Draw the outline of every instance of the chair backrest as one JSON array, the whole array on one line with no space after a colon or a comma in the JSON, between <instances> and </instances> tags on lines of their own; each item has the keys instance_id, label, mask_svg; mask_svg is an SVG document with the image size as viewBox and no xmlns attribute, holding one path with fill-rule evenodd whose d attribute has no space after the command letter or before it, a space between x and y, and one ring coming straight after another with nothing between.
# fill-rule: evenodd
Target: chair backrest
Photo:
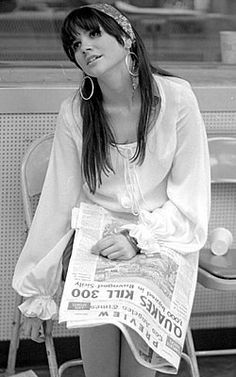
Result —
<instances>
[{"instance_id":1,"label":"chair backrest","mask_svg":"<svg viewBox=\"0 0 236 377\"><path fill-rule=\"evenodd\" d=\"M34 195L40 194L42 189L47 169L52 146L53 134L51 134L37 139L31 143L24 156L21 166L21 183L23 204L26 223L28 228L29 228L32 222L33 216L32 204L31 199Z\"/></svg>"},{"instance_id":2,"label":"chair backrest","mask_svg":"<svg viewBox=\"0 0 236 377\"><path fill-rule=\"evenodd\" d=\"M211 179L212 183L236 183L236 137L214 137L208 138L208 142L210 154L211 172Z\"/></svg>"}]
</instances>

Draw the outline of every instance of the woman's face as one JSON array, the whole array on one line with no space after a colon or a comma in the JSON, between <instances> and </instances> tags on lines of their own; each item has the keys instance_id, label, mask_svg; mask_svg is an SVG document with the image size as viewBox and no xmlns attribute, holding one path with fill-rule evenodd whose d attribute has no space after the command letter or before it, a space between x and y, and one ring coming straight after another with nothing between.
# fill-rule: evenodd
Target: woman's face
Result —
<instances>
[{"instance_id":1,"label":"woman's face","mask_svg":"<svg viewBox=\"0 0 236 377\"><path fill-rule=\"evenodd\" d=\"M116 39L116 38L107 33L100 26L100 30L96 31L86 31L80 28L78 32L78 37L73 45L75 53L75 57L76 61L83 71L90 76L98 78L105 74L109 72L120 67L124 66L125 62L125 58L127 51Z\"/></svg>"}]
</instances>

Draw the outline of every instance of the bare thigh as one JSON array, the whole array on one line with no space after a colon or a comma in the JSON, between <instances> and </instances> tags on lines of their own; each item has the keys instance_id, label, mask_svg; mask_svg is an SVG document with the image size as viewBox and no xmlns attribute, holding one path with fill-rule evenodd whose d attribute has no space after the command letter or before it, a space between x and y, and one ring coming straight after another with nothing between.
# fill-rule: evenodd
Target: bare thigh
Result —
<instances>
[{"instance_id":1,"label":"bare thigh","mask_svg":"<svg viewBox=\"0 0 236 377\"><path fill-rule=\"evenodd\" d=\"M139 364L136 360L124 336L122 334L121 336L121 347L120 368L120 377L155 377L156 372Z\"/></svg>"},{"instance_id":2,"label":"bare thigh","mask_svg":"<svg viewBox=\"0 0 236 377\"><path fill-rule=\"evenodd\" d=\"M80 328L80 347L82 356L83 364L84 369L86 377L120 377L119 373L120 351L120 339L121 337L120 330L116 327L112 325L104 325L88 328Z\"/></svg>"}]
</instances>

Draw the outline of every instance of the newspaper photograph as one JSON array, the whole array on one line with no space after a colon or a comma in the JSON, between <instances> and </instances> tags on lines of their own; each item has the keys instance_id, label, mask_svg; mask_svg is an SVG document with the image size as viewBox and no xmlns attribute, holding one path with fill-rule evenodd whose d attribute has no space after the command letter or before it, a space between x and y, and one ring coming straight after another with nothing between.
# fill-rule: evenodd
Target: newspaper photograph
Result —
<instances>
[{"instance_id":1,"label":"newspaper photograph","mask_svg":"<svg viewBox=\"0 0 236 377\"><path fill-rule=\"evenodd\" d=\"M182 255L176 251L161 245L157 248L157 252L150 253L141 253L129 260L111 260L105 257L91 253L91 247L100 239L113 230L125 228L125 221L112 217L109 212L98 206L81 202L80 208L74 208L72 214L72 226L75 230L75 235L72 253L64 286L59 312L59 322L66 322L68 328L75 328L88 327L109 324L114 324L122 331L137 361L146 367L166 373L177 374L194 298L197 277L198 253Z\"/></svg>"}]
</instances>

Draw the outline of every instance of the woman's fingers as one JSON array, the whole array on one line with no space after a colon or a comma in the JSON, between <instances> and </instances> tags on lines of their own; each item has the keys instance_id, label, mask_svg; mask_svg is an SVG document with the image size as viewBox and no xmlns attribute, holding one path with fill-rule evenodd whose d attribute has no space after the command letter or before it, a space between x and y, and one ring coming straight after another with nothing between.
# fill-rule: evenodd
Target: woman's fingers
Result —
<instances>
[{"instance_id":1,"label":"woman's fingers","mask_svg":"<svg viewBox=\"0 0 236 377\"><path fill-rule=\"evenodd\" d=\"M91 252L95 254L99 254L104 250L113 245L114 245L115 241L114 237L113 235L109 236L111 235L107 236L98 241L91 249Z\"/></svg>"},{"instance_id":2,"label":"woman's fingers","mask_svg":"<svg viewBox=\"0 0 236 377\"><path fill-rule=\"evenodd\" d=\"M46 335L50 335L52 334L53 326L53 320L49 319L51 320L48 320L43 323L44 333Z\"/></svg>"},{"instance_id":3,"label":"woman's fingers","mask_svg":"<svg viewBox=\"0 0 236 377\"><path fill-rule=\"evenodd\" d=\"M23 330L25 335L29 337L31 336L32 327L38 323L39 322L37 318L24 317L23 324Z\"/></svg>"},{"instance_id":4,"label":"woman's fingers","mask_svg":"<svg viewBox=\"0 0 236 377\"><path fill-rule=\"evenodd\" d=\"M118 245L111 245L113 246L108 247L100 252L101 255L105 257L107 257L112 254L114 253L121 252L121 251Z\"/></svg>"},{"instance_id":5,"label":"woman's fingers","mask_svg":"<svg viewBox=\"0 0 236 377\"><path fill-rule=\"evenodd\" d=\"M115 260L122 259L123 255L124 254L120 251L116 252L114 252L112 253L107 256L109 258L107 259Z\"/></svg>"},{"instance_id":6,"label":"woman's fingers","mask_svg":"<svg viewBox=\"0 0 236 377\"><path fill-rule=\"evenodd\" d=\"M44 342L44 336L43 325L42 327L43 321L40 319L35 317L31 318L29 317L25 317L23 326L24 334L28 337L29 337L34 341L38 342L39 343Z\"/></svg>"},{"instance_id":7,"label":"woman's fingers","mask_svg":"<svg viewBox=\"0 0 236 377\"><path fill-rule=\"evenodd\" d=\"M40 328L36 327L38 326L32 327L31 335L31 339L36 342L39 343L41 343L45 341L45 338L43 329L42 324L41 324Z\"/></svg>"},{"instance_id":8,"label":"woman's fingers","mask_svg":"<svg viewBox=\"0 0 236 377\"><path fill-rule=\"evenodd\" d=\"M105 237L100 240L92 247L91 252L94 254L101 255L108 258L113 260L118 259L123 259L125 260L133 258L136 254L136 252L132 246L128 241L124 235L120 234L113 234L115 235L110 235Z\"/></svg>"}]
</instances>

